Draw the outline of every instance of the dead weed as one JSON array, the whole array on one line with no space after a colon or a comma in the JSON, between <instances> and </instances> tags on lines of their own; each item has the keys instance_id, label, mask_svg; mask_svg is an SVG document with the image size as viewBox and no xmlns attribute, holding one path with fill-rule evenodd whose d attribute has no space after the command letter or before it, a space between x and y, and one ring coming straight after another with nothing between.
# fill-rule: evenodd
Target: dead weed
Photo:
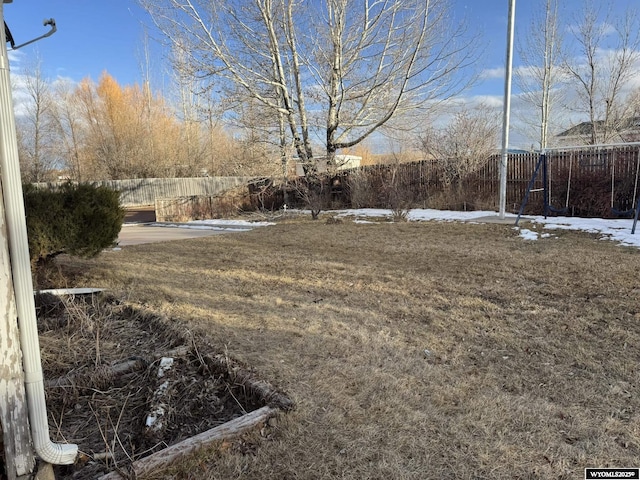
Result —
<instances>
[{"instance_id":1,"label":"dead weed","mask_svg":"<svg viewBox=\"0 0 640 480\"><path fill-rule=\"evenodd\" d=\"M76 443L80 452L76 465L56 467L56 478L94 479L110 471L126 472L134 462L164 448L229 421L269 403L287 409L287 399L233 360L215 352L179 322L152 313L142 308L125 304L108 297L58 297L45 293L36 297L47 401L54 441Z\"/></svg>"}]
</instances>

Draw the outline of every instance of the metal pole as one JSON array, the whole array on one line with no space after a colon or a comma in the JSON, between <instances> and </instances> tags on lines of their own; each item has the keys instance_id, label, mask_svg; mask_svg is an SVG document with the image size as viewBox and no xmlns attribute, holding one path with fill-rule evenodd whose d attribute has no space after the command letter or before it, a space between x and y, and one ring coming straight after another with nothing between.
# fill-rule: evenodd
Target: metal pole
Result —
<instances>
[{"instance_id":1,"label":"metal pole","mask_svg":"<svg viewBox=\"0 0 640 480\"><path fill-rule=\"evenodd\" d=\"M545 219L547 218L550 210L549 206L550 204L550 186L548 172L548 158L545 152L541 157L543 160L543 204L544 202L543 210L543 214Z\"/></svg>"},{"instance_id":2,"label":"metal pole","mask_svg":"<svg viewBox=\"0 0 640 480\"><path fill-rule=\"evenodd\" d=\"M500 219L504 219L506 210L507 165L508 156L509 134L510 117L511 95L512 71L515 13L515 0L509 0L509 8L506 57L505 80L505 85L503 111L502 153L500 167L500 184L499 215Z\"/></svg>"}]
</instances>

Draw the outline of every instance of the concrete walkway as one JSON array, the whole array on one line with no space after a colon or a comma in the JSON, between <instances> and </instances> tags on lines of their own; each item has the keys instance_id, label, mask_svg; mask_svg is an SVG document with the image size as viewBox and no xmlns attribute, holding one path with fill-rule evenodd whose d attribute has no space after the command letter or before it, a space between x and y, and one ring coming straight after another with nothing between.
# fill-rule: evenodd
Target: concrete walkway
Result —
<instances>
[{"instance_id":1,"label":"concrete walkway","mask_svg":"<svg viewBox=\"0 0 640 480\"><path fill-rule=\"evenodd\" d=\"M244 231L253 227L234 226L232 231L228 225L216 225L212 224L209 228L181 228L179 224L166 224L161 226L156 223L156 218L155 211L153 206L146 206L127 209L123 225L118 238L118 246L122 247L141 244L152 243L186 239L204 237L236 231Z\"/></svg>"},{"instance_id":2,"label":"concrete walkway","mask_svg":"<svg viewBox=\"0 0 640 480\"><path fill-rule=\"evenodd\" d=\"M118 239L118 245L120 247L140 244L153 243L211 236L229 232L223 230L182 228L176 227L162 227L143 224L124 224L120 232Z\"/></svg>"},{"instance_id":3,"label":"concrete walkway","mask_svg":"<svg viewBox=\"0 0 640 480\"><path fill-rule=\"evenodd\" d=\"M517 216L513 215L505 215L505 219L501 219L497 213L495 216L484 216L473 218L466 220L469 222L488 223L505 224L509 224L514 225L517 218ZM520 220L526 220L523 216Z\"/></svg>"}]
</instances>

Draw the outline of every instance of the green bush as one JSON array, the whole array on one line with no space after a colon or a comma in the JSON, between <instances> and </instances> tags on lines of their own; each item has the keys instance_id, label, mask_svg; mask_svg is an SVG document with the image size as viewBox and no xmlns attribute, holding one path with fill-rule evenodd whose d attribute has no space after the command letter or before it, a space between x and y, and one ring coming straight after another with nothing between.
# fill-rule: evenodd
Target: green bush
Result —
<instances>
[{"instance_id":1,"label":"green bush","mask_svg":"<svg viewBox=\"0 0 640 480\"><path fill-rule=\"evenodd\" d=\"M91 184L76 184L68 183L56 189L39 189L27 184L23 187L30 255L32 263L41 263L61 253L84 257L96 256L103 249L115 244L124 219L124 210L119 203L119 192L108 188Z\"/></svg>"}]
</instances>

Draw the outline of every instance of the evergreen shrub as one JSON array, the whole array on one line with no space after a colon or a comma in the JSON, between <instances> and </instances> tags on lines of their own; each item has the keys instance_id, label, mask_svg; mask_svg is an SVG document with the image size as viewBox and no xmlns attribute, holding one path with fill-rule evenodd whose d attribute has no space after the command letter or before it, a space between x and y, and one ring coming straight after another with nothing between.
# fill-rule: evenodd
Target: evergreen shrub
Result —
<instances>
[{"instance_id":1,"label":"evergreen shrub","mask_svg":"<svg viewBox=\"0 0 640 480\"><path fill-rule=\"evenodd\" d=\"M27 184L23 188L31 264L41 263L62 253L83 257L93 257L105 248L112 246L117 239L124 219L124 210L119 203L119 192L106 187L89 184L77 184L67 183L55 189L40 189Z\"/></svg>"}]
</instances>

